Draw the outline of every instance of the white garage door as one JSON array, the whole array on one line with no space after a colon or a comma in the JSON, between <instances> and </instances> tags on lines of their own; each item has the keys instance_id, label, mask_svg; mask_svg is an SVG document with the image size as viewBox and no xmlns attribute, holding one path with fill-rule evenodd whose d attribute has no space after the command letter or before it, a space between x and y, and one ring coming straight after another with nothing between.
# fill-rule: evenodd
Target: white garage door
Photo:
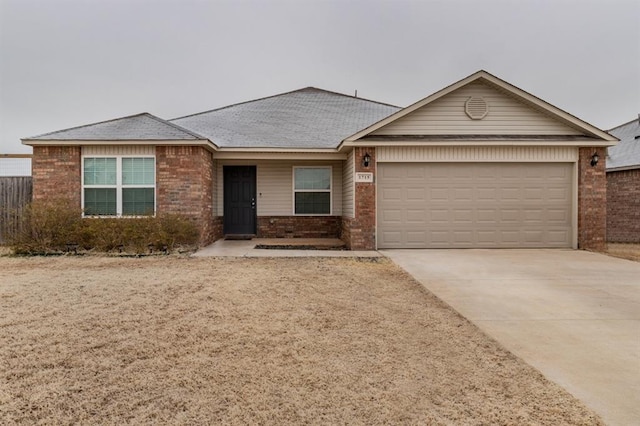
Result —
<instances>
[{"instance_id":1,"label":"white garage door","mask_svg":"<svg viewBox=\"0 0 640 426\"><path fill-rule=\"evenodd\" d=\"M569 163L379 163L377 180L378 248L525 248L572 247L572 197L573 165Z\"/></svg>"}]
</instances>

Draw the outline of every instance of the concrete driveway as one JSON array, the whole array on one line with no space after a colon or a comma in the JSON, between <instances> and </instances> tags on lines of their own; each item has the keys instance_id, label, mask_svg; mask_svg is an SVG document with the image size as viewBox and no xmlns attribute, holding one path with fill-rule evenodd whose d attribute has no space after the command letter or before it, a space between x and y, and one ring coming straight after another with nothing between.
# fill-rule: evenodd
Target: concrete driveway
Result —
<instances>
[{"instance_id":1,"label":"concrete driveway","mask_svg":"<svg viewBox=\"0 0 640 426\"><path fill-rule=\"evenodd\" d=\"M640 263L583 251L565 250L382 250L381 252L402 267L431 291L511 351L539 370L548 378L558 383L601 415L609 425L640 425Z\"/></svg>"}]
</instances>

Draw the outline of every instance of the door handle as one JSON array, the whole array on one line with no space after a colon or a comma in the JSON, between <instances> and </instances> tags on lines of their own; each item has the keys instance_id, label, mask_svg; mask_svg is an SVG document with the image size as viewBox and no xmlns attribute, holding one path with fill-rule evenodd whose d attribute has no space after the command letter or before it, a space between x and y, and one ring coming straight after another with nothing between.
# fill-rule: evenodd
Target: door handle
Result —
<instances>
[{"instance_id":1,"label":"door handle","mask_svg":"<svg viewBox=\"0 0 640 426\"><path fill-rule=\"evenodd\" d=\"M256 204L255 198L252 198L251 201L251 208L255 210Z\"/></svg>"}]
</instances>

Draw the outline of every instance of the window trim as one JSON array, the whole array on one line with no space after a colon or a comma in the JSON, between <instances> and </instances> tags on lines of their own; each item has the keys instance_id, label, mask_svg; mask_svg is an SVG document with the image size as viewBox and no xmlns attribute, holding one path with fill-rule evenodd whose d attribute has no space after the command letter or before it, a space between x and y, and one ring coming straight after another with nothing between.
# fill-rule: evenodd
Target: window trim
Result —
<instances>
[{"instance_id":1,"label":"window trim","mask_svg":"<svg viewBox=\"0 0 640 426\"><path fill-rule=\"evenodd\" d=\"M303 166L292 166L292 214L295 216L333 216L333 189L334 185L333 178L333 166L329 165L307 165ZM297 192L314 192L329 193L329 213L296 213L296 200L295 196ZM330 185L329 190L323 189L311 189L297 190L295 183L295 173L297 169L329 169L329 183Z\"/></svg>"},{"instance_id":2,"label":"window trim","mask_svg":"<svg viewBox=\"0 0 640 426\"><path fill-rule=\"evenodd\" d=\"M82 156L81 167L81 195L82 217L91 218L127 218L150 217L155 217L157 213L157 169L156 156L147 154L135 155L137 154L111 155L99 154L101 155L88 154ZM116 158L116 185L85 185L85 159L90 158ZM123 185L122 180L122 159L136 159L138 158L151 158L154 162L154 180L153 184L137 185ZM137 188L153 188L154 196L154 210L153 215L123 215L123 189L135 189ZM116 189L116 215L93 215L85 213L85 189L112 189Z\"/></svg>"}]
</instances>

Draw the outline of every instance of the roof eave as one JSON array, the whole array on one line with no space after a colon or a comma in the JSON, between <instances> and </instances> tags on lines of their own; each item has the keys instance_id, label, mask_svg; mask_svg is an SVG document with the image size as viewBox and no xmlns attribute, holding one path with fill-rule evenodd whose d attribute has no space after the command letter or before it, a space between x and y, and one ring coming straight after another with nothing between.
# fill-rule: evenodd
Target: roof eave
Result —
<instances>
[{"instance_id":1,"label":"roof eave","mask_svg":"<svg viewBox=\"0 0 640 426\"><path fill-rule=\"evenodd\" d=\"M607 142L599 140L587 140L577 141L567 140L547 141L520 139L504 140L492 139L482 140L465 139L457 140L437 139L426 141L422 140L400 139L395 140L372 140L347 142L343 142L337 151L341 152L350 148L359 146L376 147L386 147L445 146L563 146L586 147L607 147L616 145L616 142Z\"/></svg>"},{"instance_id":2,"label":"roof eave","mask_svg":"<svg viewBox=\"0 0 640 426\"><path fill-rule=\"evenodd\" d=\"M151 139L116 140L103 139L101 140L82 140L78 139L74 140L44 139L37 139L23 138L21 141L23 145L34 146L89 146L112 145L149 145L168 146L172 145L179 146L204 146L212 151L216 151L220 148L208 139L195 139L173 140Z\"/></svg>"},{"instance_id":3,"label":"roof eave","mask_svg":"<svg viewBox=\"0 0 640 426\"><path fill-rule=\"evenodd\" d=\"M623 171L630 170L640 169L640 164L636 164L634 165L620 166L618 167L606 168L606 173L613 172Z\"/></svg>"},{"instance_id":4,"label":"roof eave","mask_svg":"<svg viewBox=\"0 0 640 426\"><path fill-rule=\"evenodd\" d=\"M279 159L303 161L340 161L346 159L346 154L340 152L335 148L265 148L220 148L215 154L215 158L220 159L238 159L251 161L252 160L275 160Z\"/></svg>"}]
</instances>

